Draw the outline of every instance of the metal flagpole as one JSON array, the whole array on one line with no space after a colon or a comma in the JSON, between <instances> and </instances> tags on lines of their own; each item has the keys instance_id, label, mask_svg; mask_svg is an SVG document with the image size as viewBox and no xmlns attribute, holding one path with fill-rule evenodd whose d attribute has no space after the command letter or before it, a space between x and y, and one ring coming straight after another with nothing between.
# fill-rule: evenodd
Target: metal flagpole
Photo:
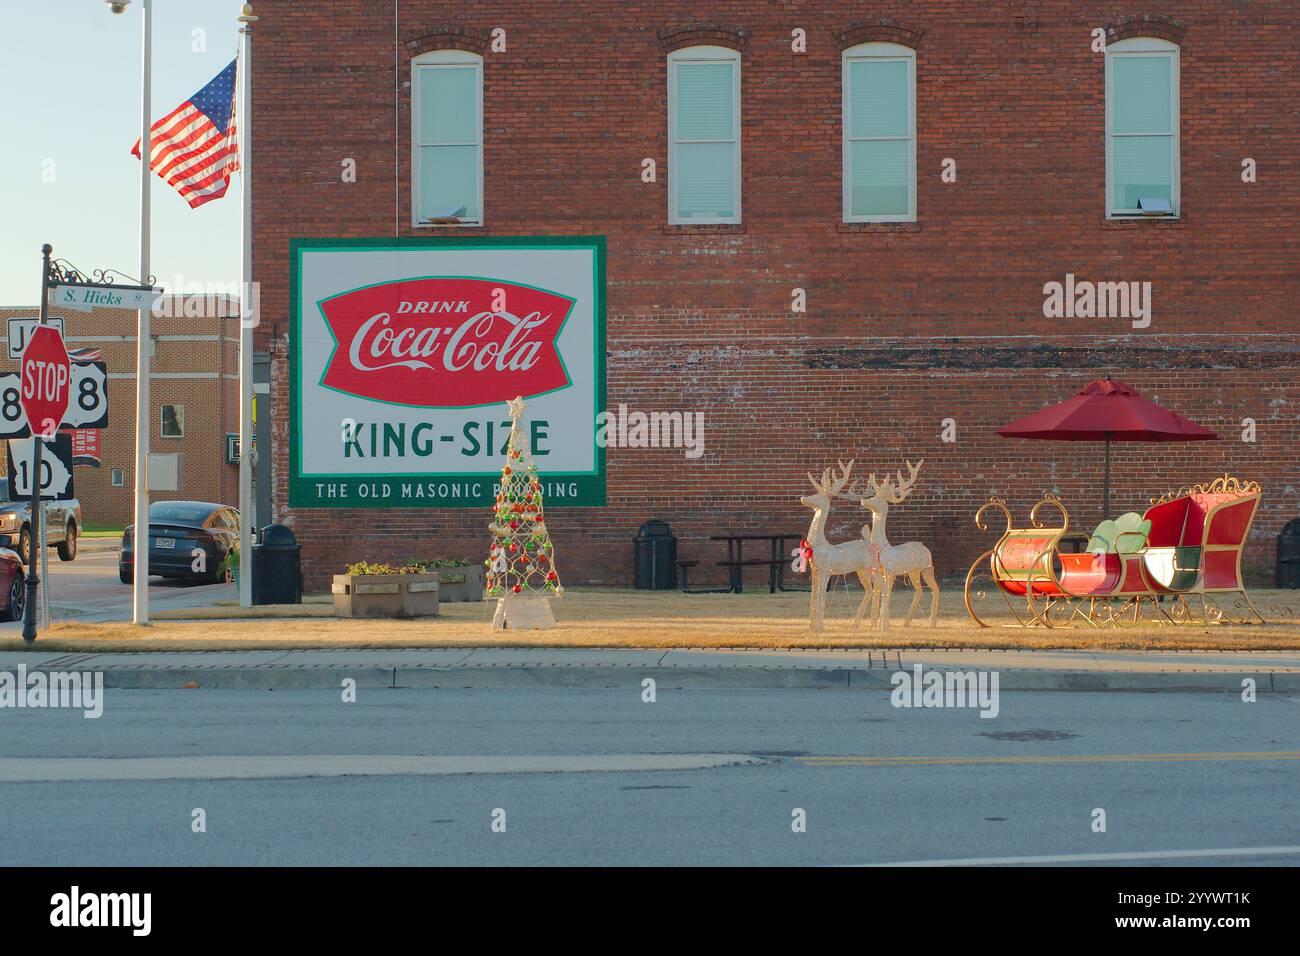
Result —
<instances>
[{"instance_id":1,"label":"metal flagpole","mask_svg":"<svg viewBox=\"0 0 1300 956\"><path fill-rule=\"evenodd\" d=\"M253 384L253 326L256 320L252 305L252 198L250 185L251 125L251 25L258 19L253 13L251 4L245 3L239 18L240 47L238 67L239 99L236 111L237 134L239 138L242 201L241 228L242 255L241 262L239 364L239 409L240 423L239 486L240 546L239 597L241 608L252 605L253 556L252 547L253 493L253 424L252 420Z\"/></svg>"},{"instance_id":2,"label":"metal flagpole","mask_svg":"<svg viewBox=\"0 0 1300 956\"><path fill-rule=\"evenodd\" d=\"M134 520L133 624L148 625L149 525L148 461L151 435L149 360L151 302L138 310L137 337L135 487ZM147 284L150 271L151 103L151 0L143 0L142 57L140 207L140 281Z\"/></svg>"}]
</instances>

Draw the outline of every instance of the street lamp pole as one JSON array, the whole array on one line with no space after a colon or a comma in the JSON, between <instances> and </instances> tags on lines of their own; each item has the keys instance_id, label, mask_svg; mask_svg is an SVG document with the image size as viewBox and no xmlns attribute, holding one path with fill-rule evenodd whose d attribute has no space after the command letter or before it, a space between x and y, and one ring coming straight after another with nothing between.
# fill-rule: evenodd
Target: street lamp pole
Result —
<instances>
[{"instance_id":1,"label":"street lamp pole","mask_svg":"<svg viewBox=\"0 0 1300 956\"><path fill-rule=\"evenodd\" d=\"M148 463L151 433L150 396L150 313L152 304L139 308L137 319L135 490L133 541L133 624L149 625L148 583L149 567L149 524ZM142 0L142 63L140 155L140 255L139 276L150 276L151 111L151 0ZM122 13L131 0L106 0L114 14Z\"/></svg>"},{"instance_id":2,"label":"street lamp pole","mask_svg":"<svg viewBox=\"0 0 1300 956\"><path fill-rule=\"evenodd\" d=\"M253 558L252 546L253 492L253 329L259 318L254 314L252 288L252 269L251 118L251 26L257 19L250 4L245 3L239 16L240 60L237 70L239 91L236 119L240 153L241 189L241 267L239 365L239 419L240 423L238 489L240 568L238 591L241 608L252 606Z\"/></svg>"}]
</instances>

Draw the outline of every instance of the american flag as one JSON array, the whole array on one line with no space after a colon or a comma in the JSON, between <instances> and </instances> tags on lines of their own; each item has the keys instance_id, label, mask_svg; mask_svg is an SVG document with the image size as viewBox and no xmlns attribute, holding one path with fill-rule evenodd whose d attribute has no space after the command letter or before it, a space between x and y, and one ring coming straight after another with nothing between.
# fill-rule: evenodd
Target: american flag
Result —
<instances>
[{"instance_id":1,"label":"american flag","mask_svg":"<svg viewBox=\"0 0 1300 956\"><path fill-rule=\"evenodd\" d=\"M76 364L88 364L103 360L102 349L95 347L81 347L83 348L67 349L70 361Z\"/></svg>"},{"instance_id":2,"label":"american flag","mask_svg":"<svg viewBox=\"0 0 1300 956\"><path fill-rule=\"evenodd\" d=\"M224 195L233 172L239 168L234 109L236 61L232 62L192 97L151 127L150 168L177 190L193 209ZM140 144L138 138L131 154L140 157Z\"/></svg>"}]
</instances>

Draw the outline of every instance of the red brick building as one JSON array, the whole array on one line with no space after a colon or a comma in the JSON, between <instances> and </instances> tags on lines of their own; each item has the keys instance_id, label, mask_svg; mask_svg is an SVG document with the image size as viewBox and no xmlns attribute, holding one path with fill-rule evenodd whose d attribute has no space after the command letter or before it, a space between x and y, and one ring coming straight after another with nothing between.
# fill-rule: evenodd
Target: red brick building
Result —
<instances>
[{"instance_id":1,"label":"red brick building","mask_svg":"<svg viewBox=\"0 0 1300 956\"><path fill-rule=\"evenodd\" d=\"M1117 511L1138 508L1170 488L1231 472L1265 487L1245 561L1258 574L1271 570L1277 531L1300 512L1297 223L1300 205L1300 11L1290 0L1107 3L1070 0L840 4L814 2L608 3L371 0L345 8L263 1L254 39L255 278L262 284L262 342L273 352L275 513L300 534L310 587L351 560L486 553L486 508L308 506L290 499L293 446L316 411L308 406L291 435L294 306L314 317L292 287L291 239L405 240L437 249L472 238L604 236L603 406L704 413L705 454L689 460L679 448L608 448L603 506L547 506L565 581L628 584L633 533L650 516L671 522L683 557L713 557L710 532L806 528L806 475L843 457L877 473L925 458L916 493L890 516L890 539L927 542L942 576L962 572L989 541L971 522L978 505L996 493L1020 515L1045 492L1059 493L1084 530L1100 519L1101 446L1002 440L994 429L1109 374L1220 434L1219 443L1116 446L1112 487ZM1103 317L1048 317L1048 283L1138 283L1146 306ZM830 516L830 538L854 536L862 518L846 505Z\"/></svg>"},{"instance_id":2,"label":"red brick building","mask_svg":"<svg viewBox=\"0 0 1300 956\"><path fill-rule=\"evenodd\" d=\"M237 502L237 467L226 461L225 434L238 432L238 306L221 296L165 296L159 302L151 321L151 451L183 454L183 488L179 493L153 492L152 498L205 500L233 504ZM86 313L50 307L50 317L62 317L68 350L98 349L107 368L108 426L98 434L99 467L79 466L73 470L74 491L83 508L83 518L90 527L119 528L133 521L134 491L137 312L133 310L97 307ZM37 318L39 309L35 306L0 307L0 333L7 331L9 318ZM17 372L18 362L10 359L5 370Z\"/></svg>"}]
</instances>

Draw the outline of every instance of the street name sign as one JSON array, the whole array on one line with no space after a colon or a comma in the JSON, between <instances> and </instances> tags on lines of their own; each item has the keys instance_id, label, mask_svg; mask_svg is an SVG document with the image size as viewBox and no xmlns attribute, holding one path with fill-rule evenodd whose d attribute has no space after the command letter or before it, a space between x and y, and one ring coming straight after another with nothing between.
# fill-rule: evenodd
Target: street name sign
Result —
<instances>
[{"instance_id":1,"label":"street name sign","mask_svg":"<svg viewBox=\"0 0 1300 956\"><path fill-rule=\"evenodd\" d=\"M162 289L149 289L122 287L107 285L78 285L51 285L50 290L50 301L53 306L84 312L88 312L97 307L128 309L151 309L155 300L164 293Z\"/></svg>"}]
</instances>

